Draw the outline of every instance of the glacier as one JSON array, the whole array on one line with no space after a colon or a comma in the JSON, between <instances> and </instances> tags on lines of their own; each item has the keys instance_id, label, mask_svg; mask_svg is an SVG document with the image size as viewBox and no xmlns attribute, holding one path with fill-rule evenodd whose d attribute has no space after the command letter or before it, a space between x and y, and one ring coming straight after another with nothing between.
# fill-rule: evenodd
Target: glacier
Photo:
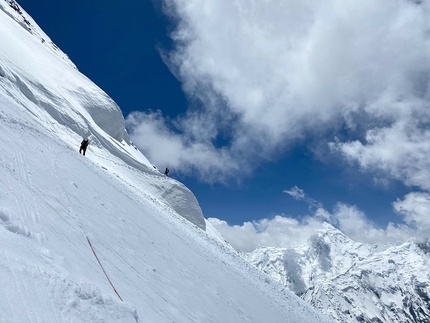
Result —
<instances>
[{"instance_id":1,"label":"glacier","mask_svg":"<svg viewBox=\"0 0 430 323\"><path fill-rule=\"evenodd\" d=\"M160 173L132 143L125 129L121 110L109 96L80 72L70 59L51 40L15 0L0 0L0 291L0 323L117 322L291 322L323 323L332 321L248 263L226 243L211 225L206 223L196 197L183 184ZM85 157L78 153L79 145L83 137L89 137L90 144Z\"/></svg>"}]
</instances>

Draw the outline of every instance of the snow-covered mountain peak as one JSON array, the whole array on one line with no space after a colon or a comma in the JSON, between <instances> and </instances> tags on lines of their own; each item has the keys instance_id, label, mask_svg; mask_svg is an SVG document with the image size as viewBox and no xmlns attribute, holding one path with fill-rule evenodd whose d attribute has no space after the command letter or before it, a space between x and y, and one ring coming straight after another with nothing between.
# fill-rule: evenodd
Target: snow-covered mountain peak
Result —
<instances>
[{"instance_id":1,"label":"snow-covered mountain peak","mask_svg":"<svg viewBox=\"0 0 430 323\"><path fill-rule=\"evenodd\" d=\"M287 286L297 294L301 295L312 285L312 281L316 279L326 281L345 272L357 261L364 258L370 251L373 247L352 241L341 232L330 224L326 223L322 229L308 239L307 243L295 248L282 248L268 247L260 248L247 255L245 257L258 267L281 283Z\"/></svg>"},{"instance_id":2,"label":"snow-covered mountain peak","mask_svg":"<svg viewBox=\"0 0 430 323\"><path fill-rule=\"evenodd\" d=\"M308 239L306 244L293 248L262 248L244 256L252 263L317 308L342 322L427 322L430 315L430 285L430 243L417 243L414 238L398 246L385 246L369 245L353 241L331 225L325 223L324 228Z\"/></svg>"}]
</instances>

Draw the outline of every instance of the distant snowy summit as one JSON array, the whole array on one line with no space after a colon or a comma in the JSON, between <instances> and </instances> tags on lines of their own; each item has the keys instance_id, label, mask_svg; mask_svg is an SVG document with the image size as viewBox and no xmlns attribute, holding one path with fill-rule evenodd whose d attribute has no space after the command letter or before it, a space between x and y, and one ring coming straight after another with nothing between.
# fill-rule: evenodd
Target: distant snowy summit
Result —
<instances>
[{"instance_id":1,"label":"distant snowy summit","mask_svg":"<svg viewBox=\"0 0 430 323\"><path fill-rule=\"evenodd\" d=\"M325 228L313 236L302 246L290 249L284 248L260 248L243 256L250 262L324 313L329 315L341 322L403 322L426 323L430 321L430 243L418 243L412 239L402 245L385 247L354 242L328 223Z\"/></svg>"}]
</instances>

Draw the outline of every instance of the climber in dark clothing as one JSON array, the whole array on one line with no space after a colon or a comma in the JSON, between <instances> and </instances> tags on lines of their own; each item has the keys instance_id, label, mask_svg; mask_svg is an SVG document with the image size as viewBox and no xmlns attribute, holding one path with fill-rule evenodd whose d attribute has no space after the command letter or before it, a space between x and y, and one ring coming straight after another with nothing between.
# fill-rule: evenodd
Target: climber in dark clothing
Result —
<instances>
[{"instance_id":1,"label":"climber in dark clothing","mask_svg":"<svg viewBox=\"0 0 430 323\"><path fill-rule=\"evenodd\" d=\"M166 168L164 173L167 177L168 176L169 170L170 169Z\"/></svg>"},{"instance_id":2,"label":"climber in dark clothing","mask_svg":"<svg viewBox=\"0 0 430 323\"><path fill-rule=\"evenodd\" d=\"M85 155L85 153L87 148L89 144L89 140L88 139L84 139L81 143L80 150L79 148L79 153L83 153L84 157Z\"/></svg>"}]
</instances>

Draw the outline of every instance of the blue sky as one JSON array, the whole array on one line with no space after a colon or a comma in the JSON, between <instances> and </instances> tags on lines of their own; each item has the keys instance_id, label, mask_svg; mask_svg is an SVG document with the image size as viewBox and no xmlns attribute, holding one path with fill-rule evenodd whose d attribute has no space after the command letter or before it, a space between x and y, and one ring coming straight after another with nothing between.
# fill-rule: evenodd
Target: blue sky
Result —
<instances>
[{"instance_id":1,"label":"blue sky","mask_svg":"<svg viewBox=\"0 0 430 323\"><path fill-rule=\"evenodd\" d=\"M20 0L20 4L84 73L112 97L121 107L133 139L140 149L161 169L168 166L172 177L179 179L195 193L207 218L214 217L235 225L283 214L292 218L314 216L318 205L334 215L340 203L360 212L367 229L385 230L388 222L401 223L407 220L410 204L394 212L393 203L407 200L406 195L427 192L428 169L426 140L429 99L429 42L425 35L428 6L402 1L392 5L382 1L347 1L342 4L331 1L324 10L313 0L298 4L293 1L255 3L244 0L234 3L164 0L164 11L159 1L86 1ZM307 198L285 193L296 186L303 191ZM407 225L418 225L417 217L412 216ZM343 222L337 218L333 221L341 226Z\"/></svg>"}]
</instances>

